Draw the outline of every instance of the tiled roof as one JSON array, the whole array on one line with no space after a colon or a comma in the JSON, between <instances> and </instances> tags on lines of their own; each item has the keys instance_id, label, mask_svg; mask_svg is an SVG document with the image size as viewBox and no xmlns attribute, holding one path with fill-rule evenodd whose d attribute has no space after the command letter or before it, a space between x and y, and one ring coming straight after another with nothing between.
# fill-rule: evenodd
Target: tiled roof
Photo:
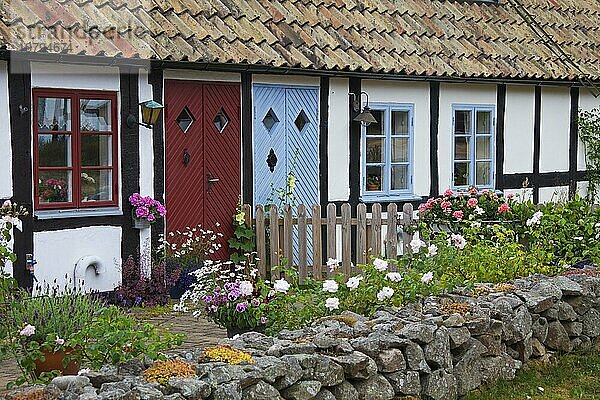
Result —
<instances>
[{"instance_id":1,"label":"tiled roof","mask_svg":"<svg viewBox=\"0 0 600 400\"><path fill-rule=\"evenodd\" d=\"M160 60L263 65L277 67L351 71L429 76L547 79L574 79L585 77L600 81L600 0L501 0L500 4L439 0L245 0L1 0L0 42L6 49ZM528 13L542 27L565 54L549 48L526 20ZM90 39L90 28L96 26L105 35ZM46 49L39 45L45 41L50 46Z\"/></svg>"}]
</instances>

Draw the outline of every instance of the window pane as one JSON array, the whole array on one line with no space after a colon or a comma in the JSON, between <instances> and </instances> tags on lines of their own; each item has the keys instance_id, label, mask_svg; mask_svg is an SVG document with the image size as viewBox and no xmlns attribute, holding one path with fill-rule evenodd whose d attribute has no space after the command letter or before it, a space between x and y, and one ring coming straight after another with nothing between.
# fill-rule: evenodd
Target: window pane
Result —
<instances>
[{"instance_id":1,"label":"window pane","mask_svg":"<svg viewBox=\"0 0 600 400\"><path fill-rule=\"evenodd\" d=\"M455 147L454 160L469 160L471 155L470 150L471 150L470 145L470 137L455 137Z\"/></svg>"},{"instance_id":2,"label":"window pane","mask_svg":"<svg viewBox=\"0 0 600 400\"><path fill-rule=\"evenodd\" d=\"M80 127L82 131L112 131L111 108L111 100L102 100L80 99Z\"/></svg>"},{"instance_id":3,"label":"window pane","mask_svg":"<svg viewBox=\"0 0 600 400\"><path fill-rule=\"evenodd\" d=\"M491 111L477 111L476 121L477 129L476 134L491 134Z\"/></svg>"},{"instance_id":4,"label":"window pane","mask_svg":"<svg viewBox=\"0 0 600 400\"><path fill-rule=\"evenodd\" d=\"M367 138L366 149L366 163L380 163L385 162L384 154L385 146L385 138Z\"/></svg>"},{"instance_id":5,"label":"window pane","mask_svg":"<svg viewBox=\"0 0 600 400\"><path fill-rule=\"evenodd\" d=\"M55 98L43 98L39 97L37 107L38 130L43 131L71 131L71 99Z\"/></svg>"},{"instance_id":6,"label":"window pane","mask_svg":"<svg viewBox=\"0 0 600 400\"><path fill-rule=\"evenodd\" d=\"M476 137L476 156L478 160L487 159L491 159L491 137Z\"/></svg>"},{"instance_id":7,"label":"window pane","mask_svg":"<svg viewBox=\"0 0 600 400\"><path fill-rule=\"evenodd\" d=\"M57 203L72 202L72 172L68 170L59 170L57 171L40 171L38 181L38 190L40 203Z\"/></svg>"},{"instance_id":8,"label":"window pane","mask_svg":"<svg viewBox=\"0 0 600 400\"><path fill-rule=\"evenodd\" d=\"M410 150L410 143L409 138L393 138L391 140L392 146L391 150L392 154L391 159L392 162L409 162Z\"/></svg>"},{"instance_id":9,"label":"window pane","mask_svg":"<svg viewBox=\"0 0 600 400\"><path fill-rule=\"evenodd\" d=\"M409 169L408 165L393 165L391 171L391 190L405 190L409 189Z\"/></svg>"},{"instance_id":10,"label":"window pane","mask_svg":"<svg viewBox=\"0 0 600 400\"><path fill-rule=\"evenodd\" d=\"M391 130L392 128L391 135L409 135L409 111L392 111L392 119L391 124L392 122Z\"/></svg>"},{"instance_id":11,"label":"window pane","mask_svg":"<svg viewBox=\"0 0 600 400\"><path fill-rule=\"evenodd\" d=\"M384 111L382 110L371 110L371 112L374 117L377 121L376 123L372 123L366 127L366 134L369 135L384 135L383 131L384 127L383 120Z\"/></svg>"},{"instance_id":12,"label":"window pane","mask_svg":"<svg viewBox=\"0 0 600 400\"><path fill-rule=\"evenodd\" d=\"M366 191L378 191L382 190L383 180L383 166L367 166L366 173L367 177L366 178Z\"/></svg>"},{"instance_id":13,"label":"window pane","mask_svg":"<svg viewBox=\"0 0 600 400\"><path fill-rule=\"evenodd\" d=\"M87 202L96 201L108 201L112 200L112 170L87 170L81 173L81 182L82 188L81 192L82 200Z\"/></svg>"},{"instance_id":14,"label":"window pane","mask_svg":"<svg viewBox=\"0 0 600 400\"><path fill-rule=\"evenodd\" d=\"M455 121L454 134L471 134L471 111L465 111L455 110Z\"/></svg>"},{"instance_id":15,"label":"window pane","mask_svg":"<svg viewBox=\"0 0 600 400\"><path fill-rule=\"evenodd\" d=\"M476 162L476 185L483 186L487 186L491 185L491 162Z\"/></svg>"},{"instance_id":16,"label":"window pane","mask_svg":"<svg viewBox=\"0 0 600 400\"><path fill-rule=\"evenodd\" d=\"M83 166L112 166L112 135L96 135L86 134L81 136L81 162Z\"/></svg>"},{"instance_id":17,"label":"window pane","mask_svg":"<svg viewBox=\"0 0 600 400\"><path fill-rule=\"evenodd\" d=\"M470 163L454 163L454 186L467 186L470 182Z\"/></svg>"},{"instance_id":18,"label":"window pane","mask_svg":"<svg viewBox=\"0 0 600 400\"><path fill-rule=\"evenodd\" d=\"M40 134L38 137L38 165L44 167L67 167L71 166L71 135Z\"/></svg>"}]
</instances>

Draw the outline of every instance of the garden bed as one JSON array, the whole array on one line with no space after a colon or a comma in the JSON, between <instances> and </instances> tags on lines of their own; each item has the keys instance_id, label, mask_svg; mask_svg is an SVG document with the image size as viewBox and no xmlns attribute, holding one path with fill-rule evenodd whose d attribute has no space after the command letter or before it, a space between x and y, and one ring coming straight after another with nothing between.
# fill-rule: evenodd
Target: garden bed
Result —
<instances>
[{"instance_id":1,"label":"garden bed","mask_svg":"<svg viewBox=\"0 0 600 400\"><path fill-rule=\"evenodd\" d=\"M84 372L79 377L59 377L43 390L52 396L85 399L165 398L172 399L389 399L410 396L439 400L453 400L500 378L509 380L530 359L548 358L552 354L587 350L600 338L600 277L595 273L577 273L565 276L547 277L540 275L516 280L509 284L477 285L473 290L461 289L399 308L390 306L381 309L368 318L349 312L322 318L302 330L282 330L275 338L252 332L221 342L248 353L236 353L227 348L213 349L209 356L242 363L235 365L207 360L207 353L200 350L182 352L178 357L195 367L196 377L177 378L177 367L165 372L142 373L151 364L135 359L118 366L106 366L98 372ZM147 382L144 377L152 376L165 384Z\"/></svg>"}]
</instances>

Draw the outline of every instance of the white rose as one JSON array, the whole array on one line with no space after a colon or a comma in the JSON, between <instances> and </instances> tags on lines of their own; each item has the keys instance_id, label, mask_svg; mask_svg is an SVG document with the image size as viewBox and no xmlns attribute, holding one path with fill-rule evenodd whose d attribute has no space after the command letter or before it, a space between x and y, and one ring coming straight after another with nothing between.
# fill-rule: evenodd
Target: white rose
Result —
<instances>
[{"instance_id":1,"label":"white rose","mask_svg":"<svg viewBox=\"0 0 600 400\"><path fill-rule=\"evenodd\" d=\"M361 276L356 276L349 278L348 281L347 280L346 285L351 291L357 289L360 283L360 281L364 278Z\"/></svg>"},{"instance_id":2,"label":"white rose","mask_svg":"<svg viewBox=\"0 0 600 400\"><path fill-rule=\"evenodd\" d=\"M323 291L326 292L333 293L337 292L338 288L338 283L334 280L325 280L323 283Z\"/></svg>"},{"instance_id":3,"label":"white rose","mask_svg":"<svg viewBox=\"0 0 600 400\"><path fill-rule=\"evenodd\" d=\"M420 239L416 238L415 238L411 240L410 245L413 254L414 252L415 254L419 252L421 248L423 248L427 246L425 242Z\"/></svg>"},{"instance_id":4,"label":"white rose","mask_svg":"<svg viewBox=\"0 0 600 400\"><path fill-rule=\"evenodd\" d=\"M247 296L251 295L253 293L254 289L252 282L245 280L246 281L241 281L240 284L239 288L242 295Z\"/></svg>"},{"instance_id":5,"label":"white rose","mask_svg":"<svg viewBox=\"0 0 600 400\"><path fill-rule=\"evenodd\" d=\"M432 257L436 255L437 255L438 249L438 248L435 244L431 244L428 248L427 258L428 257Z\"/></svg>"},{"instance_id":6,"label":"white rose","mask_svg":"<svg viewBox=\"0 0 600 400\"><path fill-rule=\"evenodd\" d=\"M333 311L334 310L339 309L340 302L338 298L334 297L332 298L330 298L326 299L325 306L329 311Z\"/></svg>"},{"instance_id":7,"label":"white rose","mask_svg":"<svg viewBox=\"0 0 600 400\"><path fill-rule=\"evenodd\" d=\"M428 283L432 281L433 279L433 273L434 272L430 271L426 273L421 277L421 282L424 283Z\"/></svg>"},{"instance_id":8,"label":"white rose","mask_svg":"<svg viewBox=\"0 0 600 400\"><path fill-rule=\"evenodd\" d=\"M373 261L373 264L376 270L380 272L381 272L385 271L388 267L388 262L384 260L377 258Z\"/></svg>"},{"instance_id":9,"label":"white rose","mask_svg":"<svg viewBox=\"0 0 600 400\"><path fill-rule=\"evenodd\" d=\"M277 292L285 293L289 290L290 286L290 285L286 280L282 278L283 279L276 280L274 283L273 289Z\"/></svg>"},{"instance_id":10,"label":"white rose","mask_svg":"<svg viewBox=\"0 0 600 400\"><path fill-rule=\"evenodd\" d=\"M388 287L383 287L377 294L377 298L379 301L383 301L388 299L392 297L394 293L394 291L392 288Z\"/></svg>"},{"instance_id":11,"label":"white rose","mask_svg":"<svg viewBox=\"0 0 600 400\"><path fill-rule=\"evenodd\" d=\"M401 279L402 281L402 276L400 273L396 272L391 272L386 274L386 279L387 279L393 282L399 282Z\"/></svg>"}]
</instances>

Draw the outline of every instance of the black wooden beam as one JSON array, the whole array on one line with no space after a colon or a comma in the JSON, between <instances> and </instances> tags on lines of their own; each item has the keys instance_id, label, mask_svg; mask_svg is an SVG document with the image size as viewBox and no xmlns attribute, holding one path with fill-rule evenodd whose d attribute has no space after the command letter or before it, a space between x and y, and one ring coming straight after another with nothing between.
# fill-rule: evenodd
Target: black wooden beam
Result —
<instances>
[{"instance_id":1,"label":"black wooden beam","mask_svg":"<svg viewBox=\"0 0 600 400\"><path fill-rule=\"evenodd\" d=\"M439 193L439 167L438 163L439 141L439 106L440 86L439 82L432 81L430 84L430 158L430 196L435 198Z\"/></svg>"},{"instance_id":2,"label":"black wooden beam","mask_svg":"<svg viewBox=\"0 0 600 400\"><path fill-rule=\"evenodd\" d=\"M575 175L577 171L578 157L578 122L579 100L579 87L572 87L570 91L570 119L569 142L569 174L570 178L569 187L569 197L573 198L577 191L577 182L575 178Z\"/></svg>"},{"instance_id":3,"label":"black wooden beam","mask_svg":"<svg viewBox=\"0 0 600 400\"><path fill-rule=\"evenodd\" d=\"M571 181L577 182L586 180L586 176L585 171L576 171L573 173L565 171L563 172L551 172L534 174L530 173L524 173L508 174L504 175L504 189L520 189L526 187L525 183L536 182L537 188L544 187L557 187L570 185Z\"/></svg>"},{"instance_id":4,"label":"black wooden beam","mask_svg":"<svg viewBox=\"0 0 600 400\"><path fill-rule=\"evenodd\" d=\"M241 73L241 95L242 107L241 111L242 141L242 152L243 202L247 204L253 204L253 140L252 136L253 132L253 112L252 89L252 74L248 72Z\"/></svg>"},{"instance_id":5,"label":"black wooden beam","mask_svg":"<svg viewBox=\"0 0 600 400\"><path fill-rule=\"evenodd\" d=\"M505 122L506 94L506 85L500 83L497 87L497 100L496 107L497 105L496 126L496 166L495 177L496 189L500 190L504 190L504 144Z\"/></svg>"},{"instance_id":6,"label":"black wooden beam","mask_svg":"<svg viewBox=\"0 0 600 400\"><path fill-rule=\"evenodd\" d=\"M133 114L138 119L139 110L138 71L137 67L120 67L121 113L121 165L122 187L123 220L122 235L122 259L125 260L130 256L139 257L140 238L139 231L132 226L132 207L127 199L131 194L140 190L139 175L140 171L139 160L139 127L137 124L130 128L127 123L127 116Z\"/></svg>"},{"instance_id":7,"label":"black wooden beam","mask_svg":"<svg viewBox=\"0 0 600 400\"><path fill-rule=\"evenodd\" d=\"M361 172L360 153L361 131L361 123L353 121L356 113L353 109L353 102L351 97L349 104L349 112L348 117L350 121L349 128L350 157L349 168L349 178L350 190L349 203L355 208L359 202L361 187ZM351 78L349 81L349 92L354 94L358 100L361 98L361 78Z\"/></svg>"},{"instance_id":8,"label":"black wooden beam","mask_svg":"<svg viewBox=\"0 0 600 400\"><path fill-rule=\"evenodd\" d=\"M10 120L12 151L13 201L28 209L29 215L23 218L23 231L14 230L14 245L13 250L17 257L16 261L13 265L13 276L21 287L32 288L33 284L33 277L26 269L26 254L33 254L34 247L33 242L33 173L32 168L31 93L31 74L29 61L14 59L9 64L8 78L9 96Z\"/></svg>"},{"instance_id":9,"label":"black wooden beam","mask_svg":"<svg viewBox=\"0 0 600 400\"><path fill-rule=\"evenodd\" d=\"M540 157L541 135L541 89L540 85L535 87L534 110L534 136L533 159L533 173L531 182L533 189L533 202L538 204L539 200L540 176Z\"/></svg>"},{"instance_id":10,"label":"black wooden beam","mask_svg":"<svg viewBox=\"0 0 600 400\"><path fill-rule=\"evenodd\" d=\"M326 207L329 199L328 196L328 134L329 112L329 102L330 82L328 77L322 77L320 80L320 119L319 142L319 164L320 186L320 203L322 207Z\"/></svg>"},{"instance_id":11,"label":"black wooden beam","mask_svg":"<svg viewBox=\"0 0 600 400\"><path fill-rule=\"evenodd\" d=\"M153 127L153 141L154 183L154 198L164 203L165 184L164 145L164 126L165 116L164 111ZM148 75L148 82L152 87L153 99L159 103L164 105L163 98L163 70L153 63ZM151 241L154 248L159 244L160 235L165 233L165 226L164 219L159 219L152 225L152 234Z\"/></svg>"}]
</instances>

